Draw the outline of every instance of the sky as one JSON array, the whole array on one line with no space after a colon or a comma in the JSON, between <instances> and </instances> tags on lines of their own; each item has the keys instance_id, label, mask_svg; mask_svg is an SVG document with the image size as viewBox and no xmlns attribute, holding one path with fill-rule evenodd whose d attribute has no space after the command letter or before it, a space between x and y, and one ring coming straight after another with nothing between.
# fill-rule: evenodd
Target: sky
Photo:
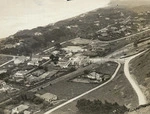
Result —
<instances>
[{"instance_id":1,"label":"sky","mask_svg":"<svg viewBox=\"0 0 150 114\"><path fill-rule=\"evenodd\" d=\"M111 1L109 0L72 0L67 2L67 0L0 0L0 38L4 38L15 33L20 30L27 29L31 29L40 26L44 26L58 21L61 20L76 16L83 13L93 10L98 8L107 6L107 4Z\"/></svg>"}]
</instances>

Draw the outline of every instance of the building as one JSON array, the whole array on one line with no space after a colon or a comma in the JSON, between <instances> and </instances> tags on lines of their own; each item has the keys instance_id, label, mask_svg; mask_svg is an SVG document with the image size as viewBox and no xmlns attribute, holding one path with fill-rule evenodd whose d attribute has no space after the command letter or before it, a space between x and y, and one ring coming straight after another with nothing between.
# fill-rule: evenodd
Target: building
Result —
<instances>
[{"instance_id":1,"label":"building","mask_svg":"<svg viewBox=\"0 0 150 114\"><path fill-rule=\"evenodd\" d=\"M10 87L6 84L7 83L2 80L0 80L0 93L3 92L4 92L10 89Z\"/></svg>"},{"instance_id":2,"label":"building","mask_svg":"<svg viewBox=\"0 0 150 114\"><path fill-rule=\"evenodd\" d=\"M37 36L41 36L43 34L40 32L35 32L34 35Z\"/></svg>"},{"instance_id":3,"label":"building","mask_svg":"<svg viewBox=\"0 0 150 114\"><path fill-rule=\"evenodd\" d=\"M105 29L101 29L96 32L97 34L100 33L106 33L108 30L108 28L103 28Z\"/></svg>"},{"instance_id":4,"label":"building","mask_svg":"<svg viewBox=\"0 0 150 114\"><path fill-rule=\"evenodd\" d=\"M37 70L32 73L32 75L38 77L44 73L45 73L45 70L41 69L39 70Z\"/></svg>"},{"instance_id":5,"label":"building","mask_svg":"<svg viewBox=\"0 0 150 114\"><path fill-rule=\"evenodd\" d=\"M7 71L7 69L0 69L0 74L6 73Z\"/></svg>"},{"instance_id":6,"label":"building","mask_svg":"<svg viewBox=\"0 0 150 114\"><path fill-rule=\"evenodd\" d=\"M40 98L48 102L50 102L54 101L58 99L56 95L50 93L46 93L42 95L38 94L35 94L35 96Z\"/></svg>"},{"instance_id":7,"label":"building","mask_svg":"<svg viewBox=\"0 0 150 114\"><path fill-rule=\"evenodd\" d=\"M106 73L103 77L104 82L105 81L111 78L111 76L107 74Z\"/></svg>"},{"instance_id":8,"label":"building","mask_svg":"<svg viewBox=\"0 0 150 114\"><path fill-rule=\"evenodd\" d=\"M25 75L29 72L25 70L26 71L19 71L14 74L14 78L17 80L18 79L24 79Z\"/></svg>"},{"instance_id":9,"label":"building","mask_svg":"<svg viewBox=\"0 0 150 114\"><path fill-rule=\"evenodd\" d=\"M61 48L68 53L73 52L74 53L87 51L87 49L83 49L82 47L78 46L68 46L64 48Z\"/></svg>"},{"instance_id":10,"label":"building","mask_svg":"<svg viewBox=\"0 0 150 114\"><path fill-rule=\"evenodd\" d=\"M87 78L95 80L102 81L102 78L103 74L100 74L95 72L91 72L91 73L87 75Z\"/></svg>"},{"instance_id":11,"label":"building","mask_svg":"<svg viewBox=\"0 0 150 114\"><path fill-rule=\"evenodd\" d=\"M28 78L26 79L28 84L30 84L40 81L40 78L32 75L28 76L30 77L26 77Z\"/></svg>"},{"instance_id":12,"label":"building","mask_svg":"<svg viewBox=\"0 0 150 114\"><path fill-rule=\"evenodd\" d=\"M18 65L19 64L23 63L28 60L29 60L29 57L21 56L19 57L14 60L14 64Z\"/></svg>"},{"instance_id":13,"label":"building","mask_svg":"<svg viewBox=\"0 0 150 114\"><path fill-rule=\"evenodd\" d=\"M106 37L109 35L106 33L102 33L101 36Z\"/></svg>"},{"instance_id":14,"label":"building","mask_svg":"<svg viewBox=\"0 0 150 114\"><path fill-rule=\"evenodd\" d=\"M27 64L27 65L38 66L39 66L39 61L37 60L32 60L31 62L30 60Z\"/></svg>"},{"instance_id":15,"label":"building","mask_svg":"<svg viewBox=\"0 0 150 114\"><path fill-rule=\"evenodd\" d=\"M42 55L42 59L45 60L49 60L50 59L50 55Z\"/></svg>"},{"instance_id":16,"label":"building","mask_svg":"<svg viewBox=\"0 0 150 114\"><path fill-rule=\"evenodd\" d=\"M60 54L60 53L61 52L56 50L51 53L55 56L56 56Z\"/></svg>"},{"instance_id":17,"label":"building","mask_svg":"<svg viewBox=\"0 0 150 114\"><path fill-rule=\"evenodd\" d=\"M89 64L90 62L89 57L78 54L76 54L76 55L70 58L71 65L80 66L85 66Z\"/></svg>"},{"instance_id":18,"label":"building","mask_svg":"<svg viewBox=\"0 0 150 114\"><path fill-rule=\"evenodd\" d=\"M0 80L0 88L6 85L6 84L7 83L2 80Z\"/></svg>"},{"instance_id":19,"label":"building","mask_svg":"<svg viewBox=\"0 0 150 114\"><path fill-rule=\"evenodd\" d=\"M31 112L30 111L26 111L25 109L24 114L31 114Z\"/></svg>"},{"instance_id":20,"label":"building","mask_svg":"<svg viewBox=\"0 0 150 114\"><path fill-rule=\"evenodd\" d=\"M42 56L40 55L31 55L31 61L42 61Z\"/></svg>"},{"instance_id":21,"label":"building","mask_svg":"<svg viewBox=\"0 0 150 114\"><path fill-rule=\"evenodd\" d=\"M11 114L18 114L22 113L30 107L28 105L24 105L22 104L18 106L14 108L13 107Z\"/></svg>"}]
</instances>

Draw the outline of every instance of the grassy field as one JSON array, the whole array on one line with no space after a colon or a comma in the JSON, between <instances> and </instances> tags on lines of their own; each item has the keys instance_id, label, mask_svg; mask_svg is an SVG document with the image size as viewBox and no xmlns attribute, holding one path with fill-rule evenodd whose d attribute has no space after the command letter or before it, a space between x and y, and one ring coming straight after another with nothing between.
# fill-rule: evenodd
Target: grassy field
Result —
<instances>
[{"instance_id":1,"label":"grassy field","mask_svg":"<svg viewBox=\"0 0 150 114\"><path fill-rule=\"evenodd\" d=\"M84 96L80 99L84 98L92 100L97 99L101 100L103 103L106 99L106 101L113 103L117 102L118 103L121 105L126 105L128 107L133 108L137 106L138 104L138 100L137 96L132 88L130 84L124 75L123 70L123 66L118 73L115 79L114 80L103 87L89 94ZM58 110L55 111L51 114L78 114L76 106L76 102L78 101L74 101L70 103L69 104L62 107Z\"/></svg>"},{"instance_id":2,"label":"grassy field","mask_svg":"<svg viewBox=\"0 0 150 114\"><path fill-rule=\"evenodd\" d=\"M67 78L63 77L62 76L63 79L56 81L54 80L55 83L52 83L52 85L45 88L39 91L38 93L43 94L47 92L49 92L58 96L58 99L62 100L63 98L66 101L79 95L80 95L85 92L99 85L100 84L93 84L77 83L69 81L70 79L75 77L78 76L83 73L82 67L81 69L78 70L80 71L75 71L75 72L68 75ZM98 67L102 73L106 73L106 70L107 70L110 75L113 74L113 73L116 69L117 68L117 64L113 62L109 62L104 64L100 65L96 65L97 69ZM92 65L91 67L87 67L87 68L92 69L93 67ZM107 69L103 69L106 68L106 67L107 66L107 68ZM108 67L107 64L108 66L108 64L109 63L109 65ZM84 67L83 69L85 69Z\"/></svg>"},{"instance_id":3,"label":"grassy field","mask_svg":"<svg viewBox=\"0 0 150 114\"><path fill-rule=\"evenodd\" d=\"M142 90L146 96L149 102L150 100L150 70L149 72L150 66L150 51L147 52L137 57L131 61L131 64L130 69L131 73L132 73L139 84Z\"/></svg>"}]
</instances>

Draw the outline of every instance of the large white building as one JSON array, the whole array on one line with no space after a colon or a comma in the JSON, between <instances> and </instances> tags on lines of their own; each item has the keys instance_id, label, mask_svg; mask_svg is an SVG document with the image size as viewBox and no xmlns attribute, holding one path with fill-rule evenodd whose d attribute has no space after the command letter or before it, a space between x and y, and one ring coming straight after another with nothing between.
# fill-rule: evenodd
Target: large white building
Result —
<instances>
[{"instance_id":1,"label":"large white building","mask_svg":"<svg viewBox=\"0 0 150 114\"><path fill-rule=\"evenodd\" d=\"M89 57L78 54L76 54L76 55L70 58L71 64L77 66L85 66L89 64L90 62Z\"/></svg>"}]
</instances>

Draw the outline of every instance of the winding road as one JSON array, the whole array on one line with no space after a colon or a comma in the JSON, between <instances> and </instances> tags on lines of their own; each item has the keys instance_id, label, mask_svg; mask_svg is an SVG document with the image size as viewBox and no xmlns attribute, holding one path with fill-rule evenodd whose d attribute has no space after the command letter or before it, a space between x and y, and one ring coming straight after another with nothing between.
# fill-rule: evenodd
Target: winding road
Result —
<instances>
[{"instance_id":1,"label":"winding road","mask_svg":"<svg viewBox=\"0 0 150 114\"><path fill-rule=\"evenodd\" d=\"M132 86L136 93L138 97L139 105L142 105L147 104L147 101L145 96L139 86L137 82L134 78L132 74L130 74L129 68L129 64L131 60L143 53L144 52L140 53L131 57L127 58L125 61L124 67L124 71L125 75Z\"/></svg>"}]
</instances>

